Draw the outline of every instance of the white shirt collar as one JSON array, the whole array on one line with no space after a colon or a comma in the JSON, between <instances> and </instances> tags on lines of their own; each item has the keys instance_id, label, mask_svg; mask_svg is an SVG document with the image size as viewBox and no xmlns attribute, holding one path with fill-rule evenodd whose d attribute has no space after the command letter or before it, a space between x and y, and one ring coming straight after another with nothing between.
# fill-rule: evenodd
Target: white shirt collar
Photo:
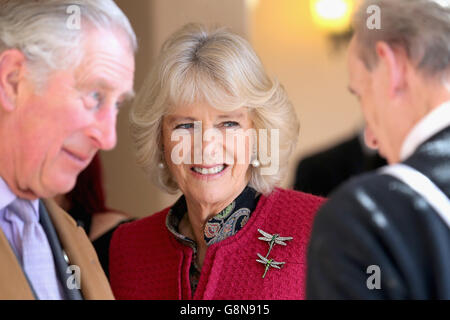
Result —
<instances>
[{"instance_id":1,"label":"white shirt collar","mask_svg":"<svg viewBox=\"0 0 450 320\"><path fill-rule=\"evenodd\" d=\"M11 190L4 180L0 177L0 211L5 208L14 201L17 197ZM37 200L31 200L30 202L34 209L36 214L38 214L38 218L39 216L39 199L35 199Z\"/></svg>"},{"instance_id":2,"label":"white shirt collar","mask_svg":"<svg viewBox=\"0 0 450 320\"><path fill-rule=\"evenodd\" d=\"M417 123L410 132L407 136L403 143L401 150L400 157L401 161L404 161L412 155L420 145L430 138L450 125L450 101L447 101L435 109Z\"/></svg>"}]
</instances>

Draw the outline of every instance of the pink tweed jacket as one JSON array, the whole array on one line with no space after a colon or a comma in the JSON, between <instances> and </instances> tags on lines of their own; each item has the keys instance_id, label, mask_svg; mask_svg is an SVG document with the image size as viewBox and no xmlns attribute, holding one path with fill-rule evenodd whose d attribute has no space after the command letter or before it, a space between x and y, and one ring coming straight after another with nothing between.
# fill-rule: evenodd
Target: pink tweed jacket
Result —
<instances>
[{"instance_id":1,"label":"pink tweed jacket","mask_svg":"<svg viewBox=\"0 0 450 320\"><path fill-rule=\"evenodd\" d=\"M322 198L291 190L276 189L268 196L261 196L256 209L243 229L233 236L208 247L197 289L192 297L189 279L189 270L193 256L193 250L177 241L164 225L169 208L146 218L122 225L113 235L110 248L110 281L116 299L216 299L220 300L231 299L253 300L258 299L301 299L305 298L306 252L314 215L323 202ZM287 246L275 245L267 258L280 262L285 262L281 269L269 268L264 279L265 265L256 261L258 253L265 257L269 248L268 242L257 239L261 236L259 229L271 234L278 234L283 237L292 236L293 240L285 242Z\"/></svg>"}]
</instances>

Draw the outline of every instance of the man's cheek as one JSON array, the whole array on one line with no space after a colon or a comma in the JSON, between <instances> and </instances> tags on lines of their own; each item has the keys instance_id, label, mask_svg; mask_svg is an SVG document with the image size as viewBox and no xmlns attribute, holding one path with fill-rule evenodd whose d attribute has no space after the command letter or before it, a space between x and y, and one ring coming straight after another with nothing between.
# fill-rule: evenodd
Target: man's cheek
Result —
<instances>
[{"instance_id":1,"label":"man's cheek","mask_svg":"<svg viewBox=\"0 0 450 320\"><path fill-rule=\"evenodd\" d=\"M52 195L56 194L60 194L68 192L74 187L77 178L80 172L79 170L75 170L70 166L68 166L68 161L64 154L61 151L55 154L49 154L42 166L42 170L40 178L43 190L47 193Z\"/></svg>"}]
</instances>

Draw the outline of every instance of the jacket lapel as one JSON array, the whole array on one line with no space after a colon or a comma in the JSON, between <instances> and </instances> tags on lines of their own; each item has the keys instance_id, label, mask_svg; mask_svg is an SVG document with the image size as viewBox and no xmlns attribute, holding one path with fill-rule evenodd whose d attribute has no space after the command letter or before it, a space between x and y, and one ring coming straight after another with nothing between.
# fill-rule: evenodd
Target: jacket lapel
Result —
<instances>
[{"instance_id":1,"label":"jacket lapel","mask_svg":"<svg viewBox=\"0 0 450 320\"><path fill-rule=\"evenodd\" d=\"M75 221L52 200L43 200L58 235L62 247L67 254L71 265L75 265L79 267L81 272L81 290L85 299L92 300L109 300L114 298L111 288L101 266L96 253L90 241L82 228L77 226Z\"/></svg>"},{"instance_id":2,"label":"jacket lapel","mask_svg":"<svg viewBox=\"0 0 450 320\"><path fill-rule=\"evenodd\" d=\"M33 300L35 299L25 275L10 245L3 232L0 227L0 300Z\"/></svg>"},{"instance_id":3,"label":"jacket lapel","mask_svg":"<svg viewBox=\"0 0 450 320\"><path fill-rule=\"evenodd\" d=\"M68 279L73 275L68 268L68 264L65 259L63 253L60 242L55 229L52 223L47 210L41 200L39 203L39 209L40 223L45 232L50 246L52 251L55 265L55 268L64 293L63 294L63 298L69 300L82 300L81 291L75 288L73 289L68 287L68 282L72 279Z\"/></svg>"}]
</instances>

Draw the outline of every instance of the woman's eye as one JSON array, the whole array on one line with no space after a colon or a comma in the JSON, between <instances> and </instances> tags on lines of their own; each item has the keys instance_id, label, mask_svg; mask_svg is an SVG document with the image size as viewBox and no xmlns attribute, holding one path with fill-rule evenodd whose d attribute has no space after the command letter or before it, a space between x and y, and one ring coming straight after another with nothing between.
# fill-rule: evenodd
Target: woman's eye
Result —
<instances>
[{"instance_id":1,"label":"woman's eye","mask_svg":"<svg viewBox=\"0 0 450 320\"><path fill-rule=\"evenodd\" d=\"M223 126L227 128L237 127L240 126L238 122L232 121L229 121L222 123Z\"/></svg>"},{"instance_id":2,"label":"woman's eye","mask_svg":"<svg viewBox=\"0 0 450 320\"><path fill-rule=\"evenodd\" d=\"M189 129L194 128L194 124L192 123L188 123L184 124L180 124L175 127L175 129Z\"/></svg>"}]
</instances>

